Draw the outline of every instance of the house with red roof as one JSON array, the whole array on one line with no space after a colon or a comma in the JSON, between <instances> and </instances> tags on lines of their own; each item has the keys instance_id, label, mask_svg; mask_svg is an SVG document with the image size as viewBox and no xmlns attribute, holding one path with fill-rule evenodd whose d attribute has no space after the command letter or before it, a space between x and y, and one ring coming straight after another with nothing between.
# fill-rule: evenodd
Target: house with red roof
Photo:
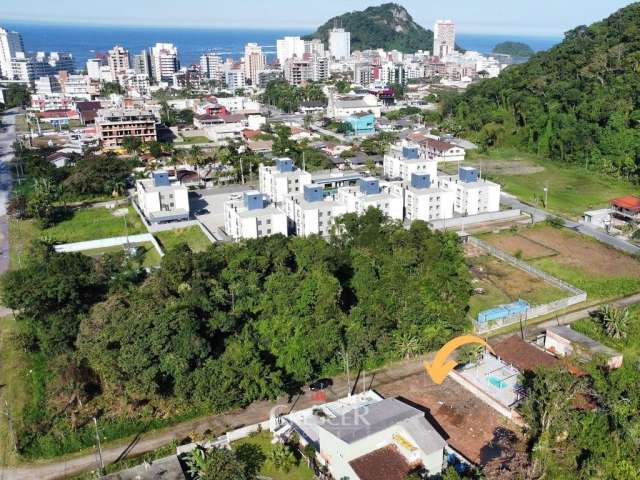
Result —
<instances>
[{"instance_id":1,"label":"house with red roof","mask_svg":"<svg viewBox=\"0 0 640 480\"><path fill-rule=\"evenodd\" d=\"M626 222L632 221L633 222L640 222L640 197L635 195L628 195L623 197L612 199L610 203L612 210L612 215Z\"/></svg>"}]
</instances>

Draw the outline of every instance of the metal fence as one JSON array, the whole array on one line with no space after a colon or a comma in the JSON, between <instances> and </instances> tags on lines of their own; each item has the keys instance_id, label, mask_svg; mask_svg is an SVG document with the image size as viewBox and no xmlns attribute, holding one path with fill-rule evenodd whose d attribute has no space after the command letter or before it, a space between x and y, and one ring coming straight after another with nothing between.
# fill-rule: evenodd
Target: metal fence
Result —
<instances>
[{"instance_id":1,"label":"metal fence","mask_svg":"<svg viewBox=\"0 0 640 480\"><path fill-rule=\"evenodd\" d=\"M587 300L587 293L574 286L547 273L475 237L469 237L468 242L488 253L530 274L540 278L547 283L567 292L572 295L565 298L552 302L530 308L523 314L516 314L485 323L481 323L474 319L474 324L476 332L480 334L489 332L507 326L519 323L525 323L529 320L553 313L583 302Z\"/></svg>"}]
</instances>

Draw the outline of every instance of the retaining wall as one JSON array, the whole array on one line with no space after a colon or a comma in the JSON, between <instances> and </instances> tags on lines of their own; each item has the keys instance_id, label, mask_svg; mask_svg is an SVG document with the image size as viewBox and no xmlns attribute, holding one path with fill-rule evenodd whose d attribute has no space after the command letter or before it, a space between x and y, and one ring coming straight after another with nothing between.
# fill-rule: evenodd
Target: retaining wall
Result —
<instances>
[{"instance_id":1,"label":"retaining wall","mask_svg":"<svg viewBox=\"0 0 640 480\"><path fill-rule=\"evenodd\" d=\"M515 219L521 217L523 213L518 209L517 209L486 213L464 217L458 217L450 219L429 221L429 224L435 229L447 229L478 224Z\"/></svg>"},{"instance_id":2,"label":"retaining wall","mask_svg":"<svg viewBox=\"0 0 640 480\"><path fill-rule=\"evenodd\" d=\"M90 250L94 250L118 246L123 246L128 243L136 244L149 242L153 244L154 247L161 257L164 256L164 253L153 235L148 233L143 234L108 238L64 244L55 246L55 251L63 253L80 252Z\"/></svg>"}]
</instances>

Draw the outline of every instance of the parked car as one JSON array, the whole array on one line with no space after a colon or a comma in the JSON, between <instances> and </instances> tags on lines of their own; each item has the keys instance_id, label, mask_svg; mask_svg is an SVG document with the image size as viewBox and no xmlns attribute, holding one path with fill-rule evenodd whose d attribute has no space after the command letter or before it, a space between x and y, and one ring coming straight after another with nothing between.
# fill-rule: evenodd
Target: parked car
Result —
<instances>
[{"instance_id":1,"label":"parked car","mask_svg":"<svg viewBox=\"0 0 640 480\"><path fill-rule=\"evenodd\" d=\"M330 379L326 378L324 379L320 379L313 382L309 385L310 392L311 391L317 391L324 390L332 386L334 382Z\"/></svg>"}]
</instances>

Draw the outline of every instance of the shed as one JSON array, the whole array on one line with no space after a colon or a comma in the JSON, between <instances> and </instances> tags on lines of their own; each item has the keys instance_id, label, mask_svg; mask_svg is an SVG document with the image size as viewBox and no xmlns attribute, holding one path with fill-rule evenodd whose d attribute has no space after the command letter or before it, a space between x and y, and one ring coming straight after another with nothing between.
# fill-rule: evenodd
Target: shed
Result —
<instances>
[{"instance_id":1,"label":"shed","mask_svg":"<svg viewBox=\"0 0 640 480\"><path fill-rule=\"evenodd\" d=\"M623 355L619 352L583 334L572 329L568 326L556 326L547 328L544 345L545 349L560 356L566 356L574 354L590 359L595 355L603 355L608 359L607 364L611 369L620 368L623 362Z\"/></svg>"}]
</instances>

